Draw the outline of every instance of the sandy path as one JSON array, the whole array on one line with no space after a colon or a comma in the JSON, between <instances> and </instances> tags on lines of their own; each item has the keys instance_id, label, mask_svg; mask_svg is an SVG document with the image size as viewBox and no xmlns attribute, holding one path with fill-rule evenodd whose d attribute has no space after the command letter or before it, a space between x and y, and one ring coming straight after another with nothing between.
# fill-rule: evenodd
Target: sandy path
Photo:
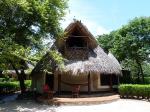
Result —
<instances>
[{"instance_id":1,"label":"sandy path","mask_svg":"<svg viewBox=\"0 0 150 112\"><path fill-rule=\"evenodd\" d=\"M30 101L15 101L7 103L1 104L0 105L0 112L150 112L150 102L136 100L132 100L120 99L120 100L112 102L112 103L105 104L82 106L62 106L58 107L45 105L34 103L36 102Z\"/></svg>"}]
</instances>

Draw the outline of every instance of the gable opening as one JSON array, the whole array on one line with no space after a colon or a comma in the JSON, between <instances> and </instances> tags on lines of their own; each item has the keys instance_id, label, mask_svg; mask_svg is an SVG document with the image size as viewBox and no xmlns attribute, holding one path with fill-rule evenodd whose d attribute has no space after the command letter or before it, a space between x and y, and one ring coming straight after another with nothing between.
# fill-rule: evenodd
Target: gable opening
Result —
<instances>
[{"instance_id":1,"label":"gable opening","mask_svg":"<svg viewBox=\"0 0 150 112\"><path fill-rule=\"evenodd\" d=\"M86 47L87 47L87 44L83 37L78 36L76 37L71 36L71 37L68 38L66 42L67 47L72 47L73 48L78 47L76 48L83 47L81 48Z\"/></svg>"},{"instance_id":2,"label":"gable opening","mask_svg":"<svg viewBox=\"0 0 150 112\"><path fill-rule=\"evenodd\" d=\"M66 41L66 46L69 47L73 47L80 48L83 47L81 48L87 47L87 36L85 36L83 32L80 32L82 31L77 28L74 29L74 30L70 35Z\"/></svg>"}]
</instances>

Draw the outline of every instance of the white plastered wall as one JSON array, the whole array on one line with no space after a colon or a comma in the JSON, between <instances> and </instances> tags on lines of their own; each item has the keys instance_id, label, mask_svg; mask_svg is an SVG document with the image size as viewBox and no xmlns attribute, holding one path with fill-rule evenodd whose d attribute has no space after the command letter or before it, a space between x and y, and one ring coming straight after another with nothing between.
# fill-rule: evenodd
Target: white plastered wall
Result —
<instances>
[{"instance_id":1,"label":"white plastered wall","mask_svg":"<svg viewBox=\"0 0 150 112\"><path fill-rule=\"evenodd\" d=\"M100 74L92 74L90 79L91 81L91 91L93 92L102 91L106 91L110 89L109 83L107 87L107 84L106 86L102 86L101 83ZM61 91L71 91L72 89L73 88L69 85L67 85L63 83L61 83ZM58 74L55 74L54 77L54 90L57 91L58 89ZM87 92L88 90L88 86L80 86L80 91L83 92ZM70 79L67 79L68 78L64 76L66 75L63 75L61 76L62 80L67 80L68 83L68 80L69 80L70 83L73 83L74 81ZM84 77L86 81L87 79L88 81L87 76Z\"/></svg>"},{"instance_id":2,"label":"white plastered wall","mask_svg":"<svg viewBox=\"0 0 150 112\"><path fill-rule=\"evenodd\" d=\"M105 91L110 90L110 88L109 84L104 86L101 85L101 75L99 74L95 74L93 75L92 76L92 83L93 81L92 86L92 90L95 91Z\"/></svg>"}]
</instances>

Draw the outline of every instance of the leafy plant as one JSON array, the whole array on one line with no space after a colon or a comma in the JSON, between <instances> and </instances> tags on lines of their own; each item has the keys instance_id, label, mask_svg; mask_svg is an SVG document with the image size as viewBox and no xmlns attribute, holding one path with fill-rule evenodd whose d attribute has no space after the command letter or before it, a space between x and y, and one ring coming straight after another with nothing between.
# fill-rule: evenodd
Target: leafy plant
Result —
<instances>
[{"instance_id":1,"label":"leafy plant","mask_svg":"<svg viewBox=\"0 0 150 112\"><path fill-rule=\"evenodd\" d=\"M110 33L111 34L106 35L102 35L97 39L100 45L105 49L110 50L114 54L121 64L122 64L123 68L131 70L132 73L138 77L138 79L142 78L142 83L144 83L144 77L145 73L147 76L149 72L149 64L148 64L150 57L149 59L150 49L149 51L150 47L150 17L138 17L140 18L135 18L128 23L128 24L123 26L119 29ZM146 65L145 67L142 65Z\"/></svg>"},{"instance_id":2,"label":"leafy plant","mask_svg":"<svg viewBox=\"0 0 150 112\"><path fill-rule=\"evenodd\" d=\"M3 81L5 82L0 82L0 88L1 92L6 93L18 91L20 87L19 82L20 81L15 81L9 82ZM28 88L32 87L31 86L31 80L26 80L25 82L25 86Z\"/></svg>"},{"instance_id":3,"label":"leafy plant","mask_svg":"<svg viewBox=\"0 0 150 112\"><path fill-rule=\"evenodd\" d=\"M127 98L131 96L131 97L135 97L139 98L140 97L145 98L145 97L149 98L150 92L150 85L146 85L134 84L121 84L119 87L119 92L122 97L127 97Z\"/></svg>"}]
</instances>

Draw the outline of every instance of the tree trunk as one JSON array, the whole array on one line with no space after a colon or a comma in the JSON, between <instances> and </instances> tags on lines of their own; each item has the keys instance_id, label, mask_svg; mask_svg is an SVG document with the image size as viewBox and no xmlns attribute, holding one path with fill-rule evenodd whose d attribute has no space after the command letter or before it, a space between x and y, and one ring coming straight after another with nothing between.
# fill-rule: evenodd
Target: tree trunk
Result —
<instances>
[{"instance_id":1,"label":"tree trunk","mask_svg":"<svg viewBox=\"0 0 150 112\"><path fill-rule=\"evenodd\" d=\"M145 82L144 79L144 75L143 71L142 66L140 63L139 66L140 68L142 79L143 84Z\"/></svg>"},{"instance_id":2,"label":"tree trunk","mask_svg":"<svg viewBox=\"0 0 150 112\"><path fill-rule=\"evenodd\" d=\"M136 83L140 83L140 70L138 69L137 77L138 77L136 81Z\"/></svg>"},{"instance_id":3,"label":"tree trunk","mask_svg":"<svg viewBox=\"0 0 150 112\"><path fill-rule=\"evenodd\" d=\"M20 85L21 93L25 93L26 89L24 79L25 81L25 74L23 69L22 69L20 74L19 75L18 79L19 78Z\"/></svg>"},{"instance_id":4,"label":"tree trunk","mask_svg":"<svg viewBox=\"0 0 150 112\"><path fill-rule=\"evenodd\" d=\"M141 63L137 60L136 61L139 67L140 73L142 77L142 83L144 83L144 75Z\"/></svg>"},{"instance_id":5,"label":"tree trunk","mask_svg":"<svg viewBox=\"0 0 150 112\"><path fill-rule=\"evenodd\" d=\"M25 73L24 74L24 69L21 69L21 73L20 74L18 70L12 62L11 61L11 64L16 73L18 77L19 82L20 84L21 94L25 93L26 89L24 81Z\"/></svg>"}]
</instances>

